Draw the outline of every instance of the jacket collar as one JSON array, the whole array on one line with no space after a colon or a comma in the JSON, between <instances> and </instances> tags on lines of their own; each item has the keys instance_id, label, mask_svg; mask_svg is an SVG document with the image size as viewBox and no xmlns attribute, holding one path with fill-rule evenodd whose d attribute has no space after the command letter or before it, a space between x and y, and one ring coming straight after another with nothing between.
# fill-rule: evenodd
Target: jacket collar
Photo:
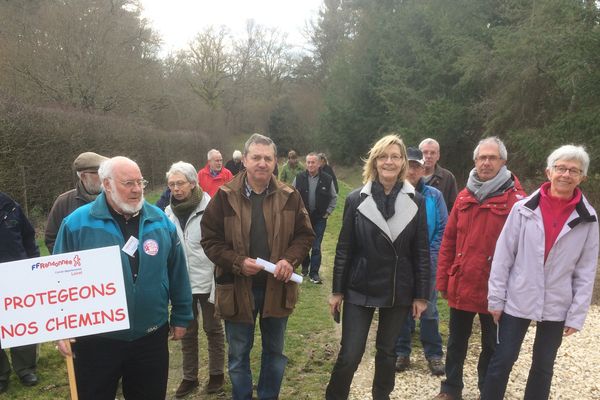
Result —
<instances>
[{"instance_id":1,"label":"jacket collar","mask_svg":"<svg viewBox=\"0 0 600 400\"><path fill-rule=\"evenodd\" d=\"M363 187L360 193L365 198L357 208L359 212L372 222L394 242L401 233L415 216L418 210L416 203L412 199L415 194L415 189L408 181L404 181L403 185L396 199L395 206L395 213L393 217L386 221L378 210L375 202L372 197L371 192L372 182L368 181Z\"/></svg>"},{"instance_id":2,"label":"jacket collar","mask_svg":"<svg viewBox=\"0 0 600 400\"><path fill-rule=\"evenodd\" d=\"M582 193L580 201L576 204L575 209L568 219L565 225L572 229L580 223L585 222L597 222L597 215L583 194ZM537 214L539 213L541 218L541 212L539 209L539 205L541 197L540 189L538 188L529 198L524 205L528 210Z\"/></svg>"}]
</instances>

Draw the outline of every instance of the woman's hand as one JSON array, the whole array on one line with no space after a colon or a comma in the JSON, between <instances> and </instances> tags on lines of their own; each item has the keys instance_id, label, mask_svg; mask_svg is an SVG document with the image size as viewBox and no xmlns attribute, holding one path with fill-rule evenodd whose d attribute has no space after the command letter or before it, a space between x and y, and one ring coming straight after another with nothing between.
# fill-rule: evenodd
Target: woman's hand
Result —
<instances>
[{"instance_id":1,"label":"woman's hand","mask_svg":"<svg viewBox=\"0 0 600 400\"><path fill-rule=\"evenodd\" d=\"M419 319L420 318L422 313L427 309L427 301L422 299L414 299L412 305L412 313L415 320Z\"/></svg>"},{"instance_id":2,"label":"woman's hand","mask_svg":"<svg viewBox=\"0 0 600 400\"><path fill-rule=\"evenodd\" d=\"M564 336L569 336L575 333L579 331L577 329L565 326L564 331L563 337Z\"/></svg>"},{"instance_id":3,"label":"woman's hand","mask_svg":"<svg viewBox=\"0 0 600 400\"><path fill-rule=\"evenodd\" d=\"M343 294L339 293L333 293L335 294L331 294L328 300L331 316L332 314L333 317L337 310L337 312L341 312L341 307L343 300Z\"/></svg>"},{"instance_id":4,"label":"woman's hand","mask_svg":"<svg viewBox=\"0 0 600 400\"><path fill-rule=\"evenodd\" d=\"M491 309L487 311L489 311L492 317L495 324L497 325L500 319L502 314L502 310L491 310Z\"/></svg>"}]
</instances>

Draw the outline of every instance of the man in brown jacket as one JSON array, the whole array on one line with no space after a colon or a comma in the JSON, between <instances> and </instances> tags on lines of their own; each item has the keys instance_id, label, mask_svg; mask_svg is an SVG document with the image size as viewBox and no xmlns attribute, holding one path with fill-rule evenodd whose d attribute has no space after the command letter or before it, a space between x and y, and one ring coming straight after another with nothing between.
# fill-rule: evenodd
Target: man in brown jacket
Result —
<instances>
[{"instance_id":1,"label":"man in brown jacket","mask_svg":"<svg viewBox=\"0 0 600 400\"><path fill-rule=\"evenodd\" d=\"M78 178L76 187L58 196L53 205L49 213L45 232L45 243L51 255L52 254L57 234L63 219L77 208L93 201L101 191L101 182L98 175L98 169L101 163L109 158L107 158L94 152L83 152L74 161L73 166Z\"/></svg>"},{"instance_id":2,"label":"man in brown jacket","mask_svg":"<svg viewBox=\"0 0 600 400\"><path fill-rule=\"evenodd\" d=\"M240 173L230 182L222 186L208 205L202 219L202 245L207 255L215 264L216 287L215 306L217 315L224 319L228 349L229 374L232 385L232 396L234 400L252 398L253 386L249 358L253 344L256 316L260 313L259 322L262 339L261 371L257 387L258 399L274 399L278 398L287 359L283 354L284 338L288 315L292 313L297 300L298 286L290 280L293 271L306 256L314 239L309 217L298 191L278 181L273 174L276 163L276 147L271 139L259 134L253 134L245 144L243 160L247 171ZM267 273L255 262L258 257L276 264L274 274Z\"/></svg>"}]
</instances>

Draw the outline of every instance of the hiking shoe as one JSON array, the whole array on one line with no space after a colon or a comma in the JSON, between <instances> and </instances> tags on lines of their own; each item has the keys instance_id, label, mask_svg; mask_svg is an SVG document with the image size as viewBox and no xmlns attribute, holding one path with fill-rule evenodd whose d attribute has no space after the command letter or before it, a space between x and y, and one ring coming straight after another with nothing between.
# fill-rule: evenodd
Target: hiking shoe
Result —
<instances>
[{"instance_id":1,"label":"hiking shoe","mask_svg":"<svg viewBox=\"0 0 600 400\"><path fill-rule=\"evenodd\" d=\"M321 284L323 283L320 277L318 275L314 277L311 277L310 280L313 284Z\"/></svg>"},{"instance_id":2,"label":"hiking shoe","mask_svg":"<svg viewBox=\"0 0 600 400\"><path fill-rule=\"evenodd\" d=\"M184 379L180 384L177 390L176 391L175 396L176 398L180 398L184 397L190 393L199 386L199 384L198 380L188 380Z\"/></svg>"},{"instance_id":3,"label":"hiking shoe","mask_svg":"<svg viewBox=\"0 0 600 400\"><path fill-rule=\"evenodd\" d=\"M407 370L410 366L410 357L402 356L398 356L396 362L395 366L395 370L398 372L402 372Z\"/></svg>"},{"instance_id":4,"label":"hiking shoe","mask_svg":"<svg viewBox=\"0 0 600 400\"><path fill-rule=\"evenodd\" d=\"M443 361L439 358L432 358L428 360L428 366L430 370L432 375L437 376L441 376L445 374L445 367Z\"/></svg>"},{"instance_id":5,"label":"hiking shoe","mask_svg":"<svg viewBox=\"0 0 600 400\"><path fill-rule=\"evenodd\" d=\"M224 380L224 374L219 374L215 375L211 375L209 376L209 380L205 388L205 392L208 394L212 394L221 392L223 390Z\"/></svg>"},{"instance_id":6,"label":"hiking shoe","mask_svg":"<svg viewBox=\"0 0 600 400\"><path fill-rule=\"evenodd\" d=\"M302 272L302 276L305 277L308 275L308 269L304 269L303 267Z\"/></svg>"}]
</instances>

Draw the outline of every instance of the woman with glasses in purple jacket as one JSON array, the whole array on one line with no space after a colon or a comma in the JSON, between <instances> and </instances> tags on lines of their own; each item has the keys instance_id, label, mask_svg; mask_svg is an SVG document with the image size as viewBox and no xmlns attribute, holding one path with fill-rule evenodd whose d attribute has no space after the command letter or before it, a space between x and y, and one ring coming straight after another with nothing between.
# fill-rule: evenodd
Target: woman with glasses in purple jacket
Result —
<instances>
[{"instance_id":1,"label":"woman with glasses in purple jacket","mask_svg":"<svg viewBox=\"0 0 600 400\"><path fill-rule=\"evenodd\" d=\"M549 180L529 197L516 203L512 209L497 243L488 284L488 307L498 328L498 345L488 368L481 400L503 399L511 369L518 357L521 346L531 322L536 320L536 330L530 371L525 390L524 399L548 399L552 380L555 359L563 338L582 329L591 300L598 258L599 234L597 214L578 187L586 178L590 158L582 146L565 145L553 151L547 159L546 175Z\"/></svg>"}]
</instances>

